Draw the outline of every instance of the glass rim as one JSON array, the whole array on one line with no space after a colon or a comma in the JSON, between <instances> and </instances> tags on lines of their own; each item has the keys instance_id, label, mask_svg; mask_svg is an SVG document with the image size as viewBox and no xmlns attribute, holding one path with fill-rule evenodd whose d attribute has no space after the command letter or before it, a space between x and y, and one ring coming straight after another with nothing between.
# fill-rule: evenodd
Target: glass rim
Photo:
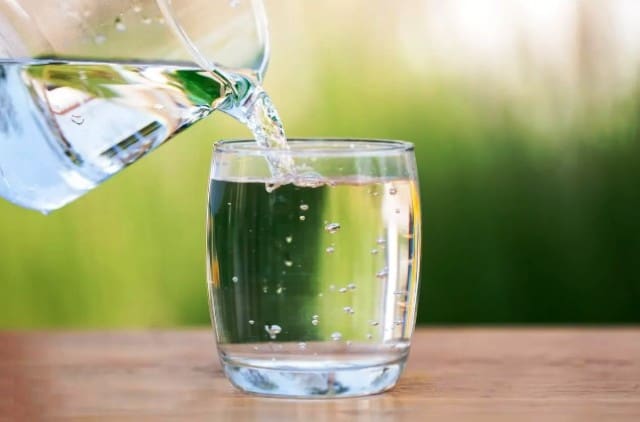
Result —
<instances>
[{"instance_id":1,"label":"glass rim","mask_svg":"<svg viewBox=\"0 0 640 422\"><path fill-rule=\"evenodd\" d=\"M238 155L263 155L267 152L269 156L285 155L294 156L382 156L400 153L409 153L414 151L414 144L408 141L384 139L354 138L290 138L286 140L290 149L272 149L259 146L254 139L236 139L222 140L214 143L213 148L214 154L223 153Z\"/></svg>"}]
</instances>

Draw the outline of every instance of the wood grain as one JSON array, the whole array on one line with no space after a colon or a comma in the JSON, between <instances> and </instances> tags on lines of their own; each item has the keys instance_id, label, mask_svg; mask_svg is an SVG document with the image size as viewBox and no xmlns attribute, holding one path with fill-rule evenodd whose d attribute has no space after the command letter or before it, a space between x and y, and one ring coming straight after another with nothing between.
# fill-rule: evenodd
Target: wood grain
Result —
<instances>
[{"instance_id":1,"label":"wood grain","mask_svg":"<svg viewBox=\"0 0 640 422\"><path fill-rule=\"evenodd\" d=\"M172 420L242 421L247 420L282 421L297 420L364 421L461 420L484 421L599 421L603 420L640 421L640 328L583 329L557 328L464 329L430 328L418 330L414 338L409 365L398 386L390 393L362 398L306 401L261 398L245 395L233 389L223 376L216 356L213 337L209 330L128 332L0 333L0 421L24 420L127 421Z\"/></svg>"}]
</instances>

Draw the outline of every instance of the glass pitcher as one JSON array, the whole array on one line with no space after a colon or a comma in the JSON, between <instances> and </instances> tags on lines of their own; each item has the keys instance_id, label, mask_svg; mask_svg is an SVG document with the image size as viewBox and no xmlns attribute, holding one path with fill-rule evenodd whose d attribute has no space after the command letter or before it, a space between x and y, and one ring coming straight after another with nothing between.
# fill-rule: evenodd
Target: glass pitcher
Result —
<instances>
[{"instance_id":1,"label":"glass pitcher","mask_svg":"<svg viewBox=\"0 0 640 422\"><path fill-rule=\"evenodd\" d=\"M173 135L219 108L235 116L233 109L245 105L259 85L268 61L268 39L264 8L261 0L111 0L66 0L55 2L35 0L0 0L0 196L24 207L46 212L59 208L83 194L169 139Z\"/></svg>"}]
</instances>

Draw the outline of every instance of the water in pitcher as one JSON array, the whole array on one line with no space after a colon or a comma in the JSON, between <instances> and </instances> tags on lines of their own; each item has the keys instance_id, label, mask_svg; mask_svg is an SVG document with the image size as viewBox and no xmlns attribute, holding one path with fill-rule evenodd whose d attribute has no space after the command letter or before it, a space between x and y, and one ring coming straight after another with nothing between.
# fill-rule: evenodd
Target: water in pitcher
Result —
<instances>
[{"instance_id":1,"label":"water in pitcher","mask_svg":"<svg viewBox=\"0 0 640 422\"><path fill-rule=\"evenodd\" d=\"M75 199L158 146L174 135L218 108L248 125L258 143L271 148L285 148L286 141L281 123L267 95L250 74L210 72L176 63L128 63L46 60L36 60L27 62L0 61L0 195L17 204L44 212L56 209ZM286 172L290 163L281 160L271 164L274 172Z\"/></svg>"}]
</instances>

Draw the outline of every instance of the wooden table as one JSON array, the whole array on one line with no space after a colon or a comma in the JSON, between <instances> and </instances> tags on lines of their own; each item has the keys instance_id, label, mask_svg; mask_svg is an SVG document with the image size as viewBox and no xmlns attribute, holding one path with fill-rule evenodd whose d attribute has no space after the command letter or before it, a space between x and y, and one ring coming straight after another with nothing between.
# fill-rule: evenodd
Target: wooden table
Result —
<instances>
[{"instance_id":1,"label":"wooden table","mask_svg":"<svg viewBox=\"0 0 640 422\"><path fill-rule=\"evenodd\" d=\"M409 365L400 383L392 392L364 398L304 401L252 397L234 390L224 378L215 354L213 337L209 330L117 332L40 332L0 334L0 421L26 420L31 421L55 419L139 421L156 420L182 420L233 421L254 420L281 421L301 420L314 421L476 420L483 421L588 421L617 420L640 421L640 328L585 329L563 328L429 328L418 330L415 335Z\"/></svg>"}]
</instances>

